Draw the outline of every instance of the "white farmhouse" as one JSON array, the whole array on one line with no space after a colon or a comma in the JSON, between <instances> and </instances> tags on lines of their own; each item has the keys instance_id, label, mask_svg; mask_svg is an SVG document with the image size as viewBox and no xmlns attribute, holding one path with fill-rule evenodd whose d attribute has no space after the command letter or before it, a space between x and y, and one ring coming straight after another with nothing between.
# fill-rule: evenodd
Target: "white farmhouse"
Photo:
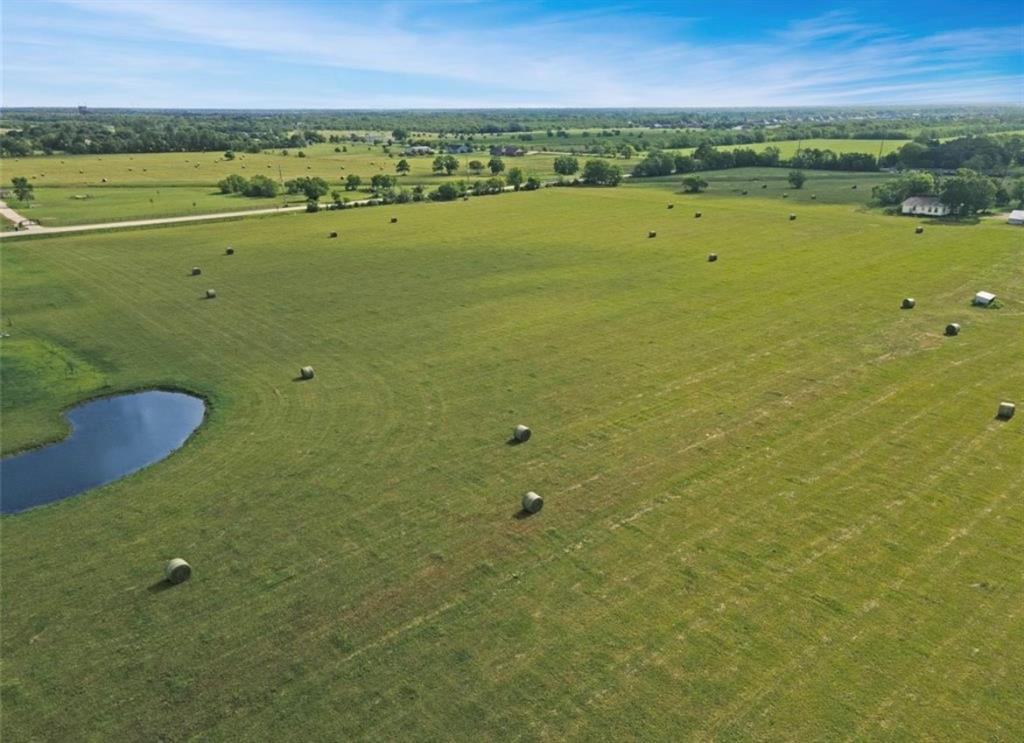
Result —
<instances>
[{"instance_id":1,"label":"white farmhouse","mask_svg":"<svg viewBox=\"0 0 1024 743\"><path fill-rule=\"evenodd\" d=\"M901 206L902 214L907 215L940 216L947 216L950 212L949 207L942 203L939 198L931 196L912 196L903 201Z\"/></svg>"}]
</instances>

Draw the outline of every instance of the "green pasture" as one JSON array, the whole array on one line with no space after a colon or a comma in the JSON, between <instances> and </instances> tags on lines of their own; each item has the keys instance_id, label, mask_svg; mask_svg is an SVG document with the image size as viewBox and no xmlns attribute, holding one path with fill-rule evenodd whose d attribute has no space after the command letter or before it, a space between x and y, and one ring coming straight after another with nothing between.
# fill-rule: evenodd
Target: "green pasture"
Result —
<instances>
[{"instance_id":1,"label":"green pasture","mask_svg":"<svg viewBox=\"0 0 1024 743\"><path fill-rule=\"evenodd\" d=\"M237 194L223 195L213 186L200 186L153 185L149 186L122 186L89 188L73 187L45 187L36 189L33 200L27 205L13 200L11 204L24 216L37 221L44 226L56 226L155 218L255 209L266 209L284 205L300 205L305 203L305 196L282 194L274 198L249 198Z\"/></svg>"},{"instance_id":2,"label":"green pasture","mask_svg":"<svg viewBox=\"0 0 1024 743\"><path fill-rule=\"evenodd\" d=\"M304 149L307 157L297 157L298 150L289 150L289 155L238 153L234 160L226 160L221 153L171 153L88 156L44 156L3 160L3 183L17 176L26 176L35 188L35 199L27 205L11 200L10 204L25 216L49 226L92 223L272 207L284 202L303 203L304 198L282 195L274 200L220 194L215 184L232 173L248 177L260 174L281 182L303 176L322 176L334 190L343 190L343 184L349 173L361 176L365 188L374 174L384 173L396 176L395 167L403 157L411 164L410 173L398 177L400 187L421 185L431 190L445 181L460 178L472 181L478 178L467 170L471 160L487 163L491 156L485 152L456 156L462 168L452 177L432 173L433 156L403 156L396 145L392 159L378 146L351 143L343 145L321 144ZM527 175L548 179L555 177L553 162L556 155L532 154L526 156L503 158L507 168L521 167ZM365 191L343 192L350 199L366 198ZM335 153L334 148L345 146L349 152ZM491 177L486 168L480 178Z\"/></svg>"},{"instance_id":3,"label":"green pasture","mask_svg":"<svg viewBox=\"0 0 1024 743\"><path fill-rule=\"evenodd\" d=\"M877 157L898 150L911 140L836 139L806 139L800 140L771 141L741 145L719 145L717 149L730 151L734 149L749 149L760 152L770 146L779 149L781 158L787 160L793 157L799 149L828 149L837 154L852 153L867 153ZM681 154L692 154L696 148L682 148L667 150Z\"/></svg>"},{"instance_id":4,"label":"green pasture","mask_svg":"<svg viewBox=\"0 0 1024 743\"><path fill-rule=\"evenodd\" d=\"M804 171L807 178L801 189L794 189L788 182L788 170L783 168L737 168L715 171L706 171L689 174L631 180L630 186L661 190L672 189L681 193L683 179L692 175L708 181L707 190L699 194L686 194L686 198L696 203L704 199L714 200L725 197L733 197L756 203L756 208L762 208L761 199L777 201L777 209L796 204L845 204L868 208L871 198L871 189L892 177L883 173L863 173L832 171Z\"/></svg>"},{"instance_id":5,"label":"green pasture","mask_svg":"<svg viewBox=\"0 0 1024 743\"><path fill-rule=\"evenodd\" d=\"M625 740L702 741L1016 740L1024 736L1023 417L998 422L996 406L1024 391L1024 264L1018 228L987 221L974 226L932 225L916 236L915 221L857 209L811 176L818 202L783 203L777 193L737 196L720 180L699 197L677 194L678 180L608 189L555 188L454 202L252 218L230 222L12 240L1 245L3 447L8 452L60 436L63 408L90 396L149 386L191 389L210 401L208 419L184 448L163 462L82 496L0 520L3 728L9 741ZM189 559L194 578L169 590L160 583L165 559ZM539 515L517 518L521 495L531 489L546 499ZM1000 309L972 309L969 299L980 288L1000 294ZM517 422L534 427L528 444L505 443ZM294 381L304 364L316 367L315 380ZM955 320L964 331L947 339L942 328Z\"/></svg>"}]
</instances>

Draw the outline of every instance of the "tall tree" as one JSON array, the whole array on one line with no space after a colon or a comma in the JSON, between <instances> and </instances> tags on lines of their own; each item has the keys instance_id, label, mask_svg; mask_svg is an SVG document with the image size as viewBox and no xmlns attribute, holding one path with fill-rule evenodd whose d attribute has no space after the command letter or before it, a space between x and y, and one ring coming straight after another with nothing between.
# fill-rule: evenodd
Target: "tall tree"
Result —
<instances>
[{"instance_id":1,"label":"tall tree","mask_svg":"<svg viewBox=\"0 0 1024 743\"><path fill-rule=\"evenodd\" d=\"M518 191L525 180L525 175L522 169L518 167L514 167L509 169L506 175L506 182L510 185L514 187L514 190Z\"/></svg>"},{"instance_id":2,"label":"tall tree","mask_svg":"<svg viewBox=\"0 0 1024 743\"><path fill-rule=\"evenodd\" d=\"M451 155L442 155L435 158L432 168L434 172L443 172L449 176L459 169L460 165L458 159Z\"/></svg>"},{"instance_id":3,"label":"tall tree","mask_svg":"<svg viewBox=\"0 0 1024 743\"><path fill-rule=\"evenodd\" d=\"M595 185L608 186L616 186L622 181L622 173L621 169L605 160L596 159L587 161L583 169L582 175L584 180L588 183Z\"/></svg>"},{"instance_id":4,"label":"tall tree","mask_svg":"<svg viewBox=\"0 0 1024 743\"><path fill-rule=\"evenodd\" d=\"M954 214L965 216L989 209L994 203L996 192L996 187L990 178L969 169L962 168L957 171L955 176L946 178L942 181L940 195L942 202L949 207Z\"/></svg>"},{"instance_id":5,"label":"tall tree","mask_svg":"<svg viewBox=\"0 0 1024 743\"><path fill-rule=\"evenodd\" d=\"M575 157L569 156L560 156L555 158L554 163L554 170L558 175L569 176L575 174L579 169L579 162Z\"/></svg>"},{"instance_id":6,"label":"tall tree","mask_svg":"<svg viewBox=\"0 0 1024 743\"><path fill-rule=\"evenodd\" d=\"M34 186L30 183L26 177L13 177L12 182L13 190L17 199L22 202L28 202L33 198Z\"/></svg>"}]
</instances>

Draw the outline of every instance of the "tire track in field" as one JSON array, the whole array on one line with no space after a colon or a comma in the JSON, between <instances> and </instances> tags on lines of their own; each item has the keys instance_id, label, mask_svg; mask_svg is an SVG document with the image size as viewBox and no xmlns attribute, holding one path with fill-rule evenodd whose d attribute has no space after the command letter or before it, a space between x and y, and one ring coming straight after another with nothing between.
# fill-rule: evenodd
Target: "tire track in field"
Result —
<instances>
[{"instance_id":1,"label":"tire track in field","mask_svg":"<svg viewBox=\"0 0 1024 743\"><path fill-rule=\"evenodd\" d=\"M733 716L742 709L752 710L755 704L780 685L784 676L792 676L797 668L801 668L824 647L821 643L809 643L803 652L782 666L773 668L768 677L751 691L737 698L724 710L718 711L711 719L707 734L712 735L717 727L727 721L732 721ZM1006 493L1000 493L975 513L968 526L923 552L913 564L900 570L900 576L886 585L869 603L877 607L885 597L899 590L910 577L919 573L959 539L965 536L986 518L990 516L996 506L1007 499ZM922 586L935 584L959 563L958 559L946 562L939 570L931 570L927 579L919 582ZM977 449L987 437L986 431L976 436L969 445L971 450ZM847 620L837 618L820 628L828 629ZM800 688L809 676L804 675L790 688ZM786 605L790 605L798 599L790 598ZM967 453L961 453L956 460L962 459ZM810 565L808 560L800 568ZM926 489L920 488L919 494Z\"/></svg>"},{"instance_id":2,"label":"tire track in field","mask_svg":"<svg viewBox=\"0 0 1024 743\"><path fill-rule=\"evenodd\" d=\"M702 534L689 540L692 542L700 541L709 538L722 529L718 524ZM726 528L730 525L734 524L744 518L744 516L757 509L756 505L753 509L749 509L734 516L728 523ZM643 574L643 568L636 573L623 579L625 582L630 583ZM655 505L660 506L667 502L679 499L676 497L669 496L664 498ZM635 519L637 515L643 515L653 510L653 507L639 511L633 517L626 517L630 520ZM824 552L804 561L804 566L812 564L816 559L826 553ZM795 556L806 552L809 548L805 547L804 549L796 549L792 551ZM674 551L671 555L676 556L690 548L685 547ZM779 571L771 571L772 563L766 562L764 568L772 573ZM577 543L576 548L581 548L586 545L582 543ZM890 397L891 393L881 396L884 398ZM781 585L782 578L774 582ZM837 469L839 465L838 463L830 469ZM953 464L949 464L948 469L952 469ZM794 569L790 569L787 573L792 573ZM780 568L783 563L777 563ZM706 601L711 602L710 596ZM692 611L686 613L693 615ZM962 392L958 394L966 394L966 392Z\"/></svg>"}]
</instances>

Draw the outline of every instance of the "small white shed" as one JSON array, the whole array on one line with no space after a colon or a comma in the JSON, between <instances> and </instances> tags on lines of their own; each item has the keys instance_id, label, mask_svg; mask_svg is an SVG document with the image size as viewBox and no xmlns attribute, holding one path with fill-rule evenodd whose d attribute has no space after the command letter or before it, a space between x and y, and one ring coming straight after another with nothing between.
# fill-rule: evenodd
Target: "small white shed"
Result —
<instances>
[{"instance_id":1,"label":"small white shed","mask_svg":"<svg viewBox=\"0 0 1024 743\"><path fill-rule=\"evenodd\" d=\"M1007 220L1007 223L1013 225L1024 225L1024 210L1012 210Z\"/></svg>"},{"instance_id":2,"label":"small white shed","mask_svg":"<svg viewBox=\"0 0 1024 743\"><path fill-rule=\"evenodd\" d=\"M989 306L996 298L995 294L985 291L978 291L973 298L972 304L979 306Z\"/></svg>"}]
</instances>

